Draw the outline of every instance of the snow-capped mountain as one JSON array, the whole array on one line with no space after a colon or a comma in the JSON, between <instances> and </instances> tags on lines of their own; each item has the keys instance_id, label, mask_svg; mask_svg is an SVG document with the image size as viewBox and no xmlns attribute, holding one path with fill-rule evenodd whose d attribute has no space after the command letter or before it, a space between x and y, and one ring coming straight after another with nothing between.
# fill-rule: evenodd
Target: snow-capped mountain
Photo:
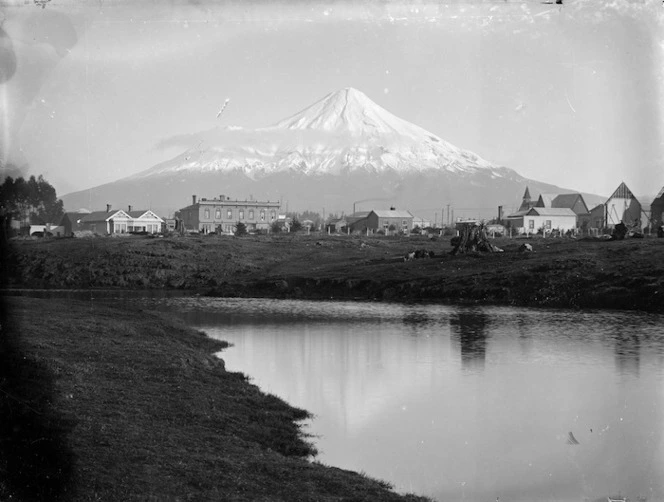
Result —
<instances>
[{"instance_id":1,"label":"snow-capped mountain","mask_svg":"<svg viewBox=\"0 0 664 502\"><path fill-rule=\"evenodd\" d=\"M473 153L456 147L427 131L395 116L372 101L364 93L352 88L346 88L332 93L300 112L272 126L250 131L239 129L213 130L206 133L202 151L198 146L135 177L141 177L188 171L225 172L238 170L253 178L286 171L296 171L308 174L336 174L358 170L377 172L392 170L403 173L420 172L433 169L451 172L472 172L477 168L490 169L496 167Z\"/></svg>"},{"instance_id":2,"label":"snow-capped mountain","mask_svg":"<svg viewBox=\"0 0 664 502\"><path fill-rule=\"evenodd\" d=\"M280 200L292 210L319 210L324 206L328 212L350 212L354 202L368 199L381 202L380 207L395 205L425 217L433 217L434 210L448 204L473 210L473 214L485 217L494 215L498 205L517 206L526 184L533 190L556 191L557 187L525 179L511 169L496 166L469 151L458 148L418 126L397 117L370 100L364 93L352 88L346 88L332 93L296 114L271 126L253 130L238 128L216 128L190 137L193 146L174 158L124 179L63 197L66 207L78 207L93 204L95 209L109 203L119 208L132 203L133 207L151 207L168 214L188 204L192 194L211 198L222 193L232 198Z\"/></svg>"}]
</instances>

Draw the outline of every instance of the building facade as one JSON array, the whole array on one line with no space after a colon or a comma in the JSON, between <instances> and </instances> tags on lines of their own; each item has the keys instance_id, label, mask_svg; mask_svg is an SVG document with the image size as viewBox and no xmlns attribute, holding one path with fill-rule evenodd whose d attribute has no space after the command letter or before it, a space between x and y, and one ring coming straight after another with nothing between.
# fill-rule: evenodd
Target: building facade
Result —
<instances>
[{"instance_id":1,"label":"building facade","mask_svg":"<svg viewBox=\"0 0 664 502\"><path fill-rule=\"evenodd\" d=\"M528 188L526 188L521 205L518 211L507 216L507 220L518 233L530 234L535 233L540 229L547 231L554 230L566 231L587 228L591 223L591 214L581 194L577 193L555 194L541 194L533 201L530 196ZM574 215L573 222L570 215Z\"/></svg>"},{"instance_id":2,"label":"building facade","mask_svg":"<svg viewBox=\"0 0 664 502\"><path fill-rule=\"evenodd\" d=\"M280 206L280 202L245 200L233 200L221 194L218 198L210 199L202 198L198 201L195 195L192 198L192 204L176 212L175 217L183 224L185 231L191 232L210 233L214 232L232 234L235 230L238 222L244 223L248 231L263 230L269 230L272 224L278 221Z\"/></svg>"},{"instance_id":3,"label":"building facade","mask_svg":"<svg viewBox=\"0 0 664 502\"><path fill-rule=\"evenodd\" d=\"M521 234L536 234L541 229L545 233L549 233L554 230L562 232L573 231L577 228L577 216L572 209L566 208L540 208L534 207L519 215L510 215L508 218L514 228Z\"/></svg>"},{"instance_id":4,"label":"building facade","mask_svg":"<svg viewBox=\"0 0 664 502\"><path fill-rule=\"evenodd\" d=\"M124 234L137 232L158 233L162 232L164 220L151 210L132 211L130 207L129 211L117 210L112 210L109 204L106 211L96 211L88 213L78 213L68 212L63 215L60 224L63 228L63 234L70 237L78 232L89 232L101 235Z\"/></svg>"},{"instance_id":5,"label":"building facade","mask_svg":"<svg viewBox=\"0 0 664 502\"><path fill-rule=\"evenodd\" d=\"M409 234L413 227L413 216L409 211L392 208L388 210L375 210L369 211L365 217L355 220L350 225L351 231L356 232L384 232L385 234L396 233L402 233Z\"/></svg>"},{"instance_id":6,"label":"building facade","mask_svg":"<svg viewBox=\"0 0 664 502\"><path fill-rule=\"evenodd\" d=\"M165 222L166 221L150 210L134 211L131 210L127 212L131 219L127 224L127 232L137 232L158 233L164 231Z\"/></svg>"},{"instance_id":7,"label":"building facade","mask_svg":"<svg viewBox=\"0 0 664 502\"><path fill-rule=\"evenodd\" d=\"M595 229L602 230L606 227L605 214L605 208L604 204L599 204L590 210L590 227Z\"/></svg>"},{"instance_id":8,"label":"building facade","mask_svg":"<svg viewBox=\"0 0 664 502\"><path fill-rule=\"evenodd\" d=\"M577 215L577 228L586 228L590 223L590 212L582 195L578 193L568 193L564 194L541 194L538 199L534 207L539 208L569 208Z\"/></svg>"},{"instance_id":9,"label":"building facade","mask_svg":"<svg viewBox=\"0 0 664 502\"><path fill-rule=\"evenodd\" d=\"M642 219L642 208L640 203L623 181L619 186L604 204L604 215L605 227L612 228L619 223L623 223L629 227L636 228L643 228L644 223Z\"/></svg>"},{"instance_id":10,"label":"building facade","mask_svg":"<svg viewBox=\"0 0 664 502\"><path fill-rule=\"evenodd\" d=\"M652 203L650 207L651 215L651 220L653 228L657 228L664 224L664 186L656 196Z\"/></svg>"}]
</instances>

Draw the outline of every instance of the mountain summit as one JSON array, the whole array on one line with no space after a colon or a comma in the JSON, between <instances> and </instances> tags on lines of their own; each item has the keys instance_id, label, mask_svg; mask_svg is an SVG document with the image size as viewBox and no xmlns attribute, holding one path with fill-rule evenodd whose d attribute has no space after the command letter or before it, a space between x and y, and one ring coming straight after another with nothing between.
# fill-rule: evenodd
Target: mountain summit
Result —
<instances>
[{"instance_id":1,"label":"mountain summit","mask_svg":"<svg viewBox=\"0 0 664 502\"><path fill-rule=\"evenodd\" d=\"M319 101L296 114L271 126L254 130L214 130L204 133L203 147L188 151L173 159L134 176L143 177L177 172L218 171L224 172L237 171L255 180L277 172L294 171L309 174L338 174L357 171L380 173L391 171L400 174L427 171L469 172L478 169L497 169L493 165L469 151L460 149L422 128L395 116L375 103L363 93L353 88L346 88L329 94ZM498 170L494 170L495 177L501 175Z\"/></svg>"},{"instance_id":2,"label":"mountain summit","mask_svg":"<svg viewBox=\"0 0 664 502\"><path fill-rule=\"evenodd\" d=\"M419 140L428 137L439 141L440 139L421 128L397 117L375 103L360 91L349 87L329 94L319 101L300 112L277 123L273 127L278 129L301 130L318 130L349 133L353 135L364 135L368 136L383 135L397 135Z\"/></svg>"},{"instance_id":3,"label":"mountain summit","mask_svg":"<svg viewBox=\"0 0 664 502\"><path fill-rule=\"evenodd\" d=\"M495 214L494 206L519 202L526 184L536 191L555 192L557 187L527 180L511 169L495 166L472 152L458 148L422 128L392 114L354 88L344 88L330 94L299 112L270 126L253 130L238 128L217 128L188 136L191 147L174 158L124 179L98 187L64 196L63 200L68 208L84 206L92 201L95 208L110 204L119 207L130 204L136 207L151 207L168 215L187 204L193 193L207 198L223 193L233 197L288 201L292 210L319 209L348 212L355 202L367 199L382 201L386 208L394 205L433 219L434 211L447 204L473 209L472 216Z\"/></svg>"}]
</instances>

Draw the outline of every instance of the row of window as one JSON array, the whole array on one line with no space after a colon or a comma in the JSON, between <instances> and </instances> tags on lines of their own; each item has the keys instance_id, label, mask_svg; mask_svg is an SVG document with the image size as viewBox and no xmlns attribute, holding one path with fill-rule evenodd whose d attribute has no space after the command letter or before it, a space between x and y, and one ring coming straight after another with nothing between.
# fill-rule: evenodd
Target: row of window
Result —
<instances>
[{"instance_id":1,"label":"row of window","mask_svg":"<svg viewBox=\"0 0 664 502\"><path fill-rule=\"evenodd\" d=\"M535 220L530 219L529 221L528 219L529 229L533 230L535 227ZM545 227L546 229L550 229L552 228L552 224L551 220L545 220Z\"/></svg>"},{"instance_id":2,"label":"row of window","mask_svg":"<svg viewBox=\"0 0 664 502\"><path fill-rule=\"evenodd\" d=\"M235 232L236 228L234 225L230 224L218 225L208 223L204 223L200 225L200 233L206 234L218 231L229 234Z\"/></svg>"},{"instance_id":3,"label":"row of window","mask_svg":"<svg viewBox=\"0 0 664 502\"><path fill-rule=\"evenodd\" d=\"M234 220L234 209L226 209L226 220ZM215 220L222 220L222 212L221 208L215 208ZM243 221L245 218L245 209L238 209L238 220ZM248 209L248 220L255 220L255 213L254 209ZM261 209L259 213L260 221L265 221L266 217L266 210ZM210 209L206 208L204 211L204 219L210 219ZM272 221L276 219L277 215L275 210L270 211L270 218Z\"/></svg>"},{"instance_id":4,"label":"row of window","mask_svg":"<svg viewBox=\"0 0 664 502\"><path fill-rule=\"evenodd\" d=\"M140 232L157 233L161 231L161 224L144 224L139 226L135 225L129 225L125 223L119 223L115 222L113 225L113 233ZM94 227L92 230L94 231Z\"/></svg>"},{"instance_id":5,"label":"row of window","mask_svg":"<svg viewBox=\"0 0 664 502\"><path fill-rule=\"evenodd\" d=\"M383 222L383 225L384 229L388 229L390 225L395 223L397 222L390 223L388 220L387 222ZM402 227L404 228L408 228L408 221L406 220L402 220Z\"/></svg>"}]
</instances>

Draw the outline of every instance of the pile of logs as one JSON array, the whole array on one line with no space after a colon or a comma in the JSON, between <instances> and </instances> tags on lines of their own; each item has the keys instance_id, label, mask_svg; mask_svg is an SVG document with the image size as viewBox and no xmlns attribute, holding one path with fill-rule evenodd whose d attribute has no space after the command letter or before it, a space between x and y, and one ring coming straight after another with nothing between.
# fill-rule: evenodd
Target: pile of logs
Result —
<instances>
[{"instance_id":1,"label":"pile of logs","mask_svg":"<svg viewBox=\"0 0 664 502\"><path fill-rule=\"evenodd\" d=\"M458 254L472 252L502 252L503 250L492 244L489 241L485 225L483 222L477 223L473 222L456 224L460 234L451 240L454 247L452 254Z\"/></svg>"}]
</instances>

